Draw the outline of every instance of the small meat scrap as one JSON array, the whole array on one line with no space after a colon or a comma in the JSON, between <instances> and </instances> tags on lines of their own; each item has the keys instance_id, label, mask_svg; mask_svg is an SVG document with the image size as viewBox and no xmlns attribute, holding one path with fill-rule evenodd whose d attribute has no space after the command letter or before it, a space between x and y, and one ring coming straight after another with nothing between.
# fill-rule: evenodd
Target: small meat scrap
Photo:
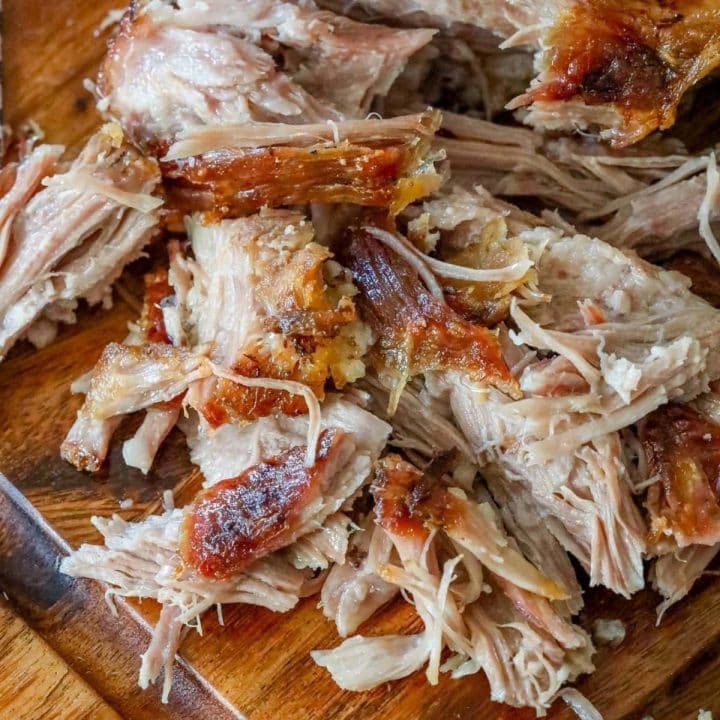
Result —
<instances>
[{"instance_id":1,"label":"small meat scrap","mask_svg":"<svg viewBox=\"0 0 720 720\"><path fill-rule=\"evenodd\" d=\"M325 429L320 437L315 464L309 469L305 464L306 447L298 446L248 469L236 478L221 481L201 493L185 515L181 531L180 551L184 562L207 578L226 579L243 571L254 561L292 543L315 508L313 504L321 495L336 471L348 461L355 449L351 436L341 431Z\"/></svg>"},{"instance_id":2,"label":"small meat scrap","mask_svg":"<svg viewBox=\"0 0 720 720\"><path fill-rule=\"evenodd\" d=\"M624 641L626 634L626 629L624 623L619 619L605 619L599 618L593 624L593 628L592 637L599 646L608 646L615 647L619 645Z\"/></svg>"},{"instance_id":3,"label":"small meat scrap","mask_svg":"<svg viewBox=\"0 0 720 720\"><path fill-rule=\"evenodd\" d=\"M646 503L651 519L650 540L654 545L675 544L680 547L696 544L710 545L720 542L720 492L718 486L720 471L720 426L687 404L669 404L657 410L645 419L642 426L642 438L649 465L649 476L659 476L659 481L649 488Z\"/></svg>"},{"instance_id":4,"label":"small meat scrap","mask_svg":"<svg viewBox=\"0 0 720 720\"><path fill-rule=\"evenodd\" d=\"M208 377L210 372L202 356L162 343L150 343L134 346L111 343L106 348L92 372L89 391L72 427L60 448L62 457L79 469L97 471L104 461L112 435L123 416L162 403L168 403L184 393L192 382Z\"/></svg>"},{"instance_id":5,"label":"small meat scrap","mask_svg":"<svg viewBox=\"0 0 720 720\"><path fill-rule=\"evenodd\" d=\"M144 278L145 286L145 291L141 316L138 322L139 329L146 340L152 343L171 343L166 327L160 303L173 295L173 289L168 280L168 272L164 268L153 273L146 274Z\"/></svg>"}]
</instances>

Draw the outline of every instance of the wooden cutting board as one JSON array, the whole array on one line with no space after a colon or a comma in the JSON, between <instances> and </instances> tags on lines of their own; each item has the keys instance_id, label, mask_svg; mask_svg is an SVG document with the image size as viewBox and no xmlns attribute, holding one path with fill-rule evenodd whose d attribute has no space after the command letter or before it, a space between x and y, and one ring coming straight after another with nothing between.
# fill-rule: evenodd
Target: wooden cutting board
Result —
<instances>
[{"instance_id":1,"label":"wooden cutting board","mask_svg":"<svg viewBox=\"0 0 720 720\"><path fill-rule=\"evenodd\" d=\"M211 612L203 620L204 636L191 632L183 644L169 705L160 705L157 687L141 692L136 685L139 656L147 644L157 605L119 603L119 617L112 617L99 584L72 580L57 572L58 556L84 541L99 541L89 517L117 512L129 520L157 511L163 489L172 489L181 504L198 486L180 436L171 435L148 478L124 466L119 453L122 439L133 431L129 425L118 433L106 468L95 477L79 473L59 459L58 449L80 403L69 391L70 381L91 367L106 342L124 338L127 321L136 316L132 304L133 276L111 312L85 311L78 325L64 329L56 343L41 351L18 346L0 369L0 718L205 718L220 720L245 716L251 720L317 719L450 720L531 718L535 714L489 703L487 682L482 675L428 686L422 673L364 694L343 693L310 659L309 650L337 645L334 629L309 598L286 616L247 606L226 607L223 628ZM623 618L628 636L620 647L598 651L597 672L577 685L609 720L652 717L656 720L695 718L700 707L720 714L720 581L708 575L681 606L671 609L660 628L655 628L655 595L645 591L628 602L601 592L591 592L581 622L589 628L594 618ZM6 0L4 26L5 121L15 126L32 118L45 130L47 139L75 149L99 121L81 81L92 76L104 50L106 35L94 33L107 13L122 3L116 0ZM418 627L410 606L398 602L363 630L370 633L403 632ZM559 702L550 716L569 719L573 715ZM119 502L129 497L135 504L121 510Z\"/></svg>"}]
</instances>

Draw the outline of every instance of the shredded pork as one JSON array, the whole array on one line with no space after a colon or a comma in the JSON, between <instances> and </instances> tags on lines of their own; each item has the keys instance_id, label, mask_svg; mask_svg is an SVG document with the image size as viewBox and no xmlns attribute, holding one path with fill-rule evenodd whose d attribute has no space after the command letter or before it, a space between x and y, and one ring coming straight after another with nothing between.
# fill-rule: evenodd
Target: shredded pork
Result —
<instances>
[{"instance_id":1,"label":"shredded pork","mask_svg":"<svg viewBox=\"0 0 720 720\"><path fill-rule=\"evenodd\" d=\"M429 682L436 683L441 669L458 677L484 669L490 682L493 699L515 705L530 705L543 713L564 680L591 669L592 646L587 636L557 613L545 597L563 598L561 590L523 559L502 530L490 504L474 502L460 490L438 485L400 457L388 455L379 463L373 491L376 499L376 527L369 543L375 543L377 534L383 530L396 550L400 565L390 564L379 567L379 577L409 593L425 627L421 634L408 636L352 637L333 650L313 652L313 658L330 672L341 687L353 690L369 689L389 678L399 679L424 666ZM353 660L358 656L374 658L372 663L363 663L360 673ZM444 560L440 532L447 540L452 555ZM440 667L443 646L450 647L451 657ZM506 667L498 658L513 658ZM508 674L510 667L517 667L516 673ZM360 576L367 582L367 573Z\"/></svg>"},{"instance_id":2,"label":"shredded pork","mask_svg":"<svg viewBox=\"0 0 720 720\"><path fill-rule=\"evenodd\" d=\"M67 163L61 147L20 137L0 174L0 358L20 339L47 345L61 322L74 322L79 301L110 306L112 283L157 233L166 234L144 263L145 294L126 336L115 338L71 388L86 395L60 451L79 470L101 469L127 417L143 413L136 431L121 447L125 463L147 474L168 435L183 433L199 484L185 506L135 520L93 518L105 542L83 545L61 561L62 572L107 583L107 596L152 598L162 609L139 669L140 687L162 680L163 702L171 692L174 663L189 627L200 631L204 611L243 602L285 613L312 594L343 641L311 654L342 688L360 692L424 671L428 683L484 672L492 700L544 714L561 698L581 717L600 717L588 699L567 684L593 669L593 641L577 620L588 584L629 596L645 587L645 561L651 561L649 580L662 597L657 618L689 592L720 549L720 403L720 292L717 281L720 180L712 138L685 133L720 58L719 20L709 0L656 1L397 0L135 0L123 14L93 89L106 125ZM371 622L385 605L410 602L418 619L413 634L375 635ZM622 621L600 619L593 628L597 644L618 644L625 636ZM677 137L652 132L669 128L680 113Z\"/></svg>"},{"instance_id":3,"label":"shredded pork","mask_svg":"<svg viewBox=\"0 0 720 720\"><path fill-rule=\"evenodd\" d=\"M126 144L119 127L107 125L90 139L79 156L65 172L52 173L62 149L41 145L17 167L14 185L2 199L0 238L0 357L5 356L14 343L26 335L43 345L53 338L56 321L74 322L78 301L83 299L91 304L111 302L111 286L127 264L138 257L157 229L160 200L152 195L160 179L156 163L140 156ZM40 322L43 332L33 332L33 324Z\"/></svg>"},{"instance_id":4,"label":"shredded pork","mask_svg":"<svg viewBox=\"0 0 720 720\"><path fill-rule=\"evenodd\" d=\"M320 447L312 465L306 466L300 426L292 433L275 432L275 443L290 444L289 450L274 446L267 428L258 427L224 447L246 458L246 468L235 477L222 473L223 479L213 481L184 509L167 509L164 514L131 524L114 515L111 520L93 519L106 541L104 546L86 544L62 562L63 573L100 580L110 585L109 596L152 597L165 606L141 667L140 681L143 687L157 678L161 669L165 669L164 700L170 689L172 662L179 643L182 624L199 626L201 613L215 605L241 602L257 604L279 612L289 611L304 593L303 587L311 580L313 563L298 562L310 549L321 555L320 566L342 558L332 540L321 542L317 533L336 533L340 509L349 509L356 494L370 478L371 469L389 435L390 427L354 405L333 398L324 414L324 422L330 424L320 437ZM288 422L307 423L307 418L287 418ZM258 446L258 431L266 444ZM255 421L261 426L268 421Z\"/></svg>"}]
</instances>

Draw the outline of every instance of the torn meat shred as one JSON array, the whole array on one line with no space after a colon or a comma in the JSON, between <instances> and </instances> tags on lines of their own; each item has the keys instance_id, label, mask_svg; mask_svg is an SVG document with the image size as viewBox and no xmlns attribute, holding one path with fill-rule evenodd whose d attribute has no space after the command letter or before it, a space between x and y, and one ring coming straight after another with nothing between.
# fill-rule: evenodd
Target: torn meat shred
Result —
<instances>
[{"instance_id":1,"label":"torn meat shred","mask_svg":"<svg viewBox=\"0 0 720 720\"><path fill-rule=\"evenodd\" d=\"M299 214L291 211L266 211L248 218L205 224L199 216L187 221L193 256L177 247L173 249L170 269L148 276L143 312L127 346L110 345L94 372L90 392L63 449L63 456L81 468L96 471L103 462L111 435L124 415L184 396L184 406L195 408L212 429L229 422L243 422L276 413L310 415L308 461L313 457L320 424L318 399L323 399L328 378L340 389L365 373L362 357L370 341L368 330L357 318L352 297L356 292L348 274L325 247L313 242L313 226ZM126 453L131 462L146 469L171 426L171 418L152 412ZM123 409L109 407L115 397L128 403Z\"/></svg>"},{"instance_id":2,"label":"torn meat shred","mask_svg":"<svg viewBox=\"0 0 720 720\"><path fill-rule=\"evenodd\" d=\"M680 601L689 593L693 586L720 551L720 543L711 546L701 545L692 545L666 554L657 559L651 568L650 577L653 587L665 599L657 607L657 625L660 623L666 611L673 605Z\"/></svg>"},{"instance_id":3,"label":"torn meat shred","mask_svg":"<svg viewBox=\"0 0 720 720\"><path fill-rule=\"evenodd\" d=\"M118 126L108 125L93 135L67 171L48 175L54 168L61 148L41 146L17 168L16 183L30 182L32 186L23 188L16 184L2 200L0 222L0 346L0 358L24 335L39 342L52 338L54 325L59 321L74 323L78 300L83 299L92 304L109 302L111 285L129 262L137 258L157 230L159 199L151 195L160 181L157 163L141 156L126 143ZM36 188L41 179L45 188Z\"/></svg>"},{"instance_id":4,"label":"torn meat shred","mask_svg":"<svg viewBox=\"0 0 720 720\"><path fill-rule=\"evenodd\" d=\"M566 599L566 594L551 580L546 578L529 563L504 539L495 519L493 510L487 505L477 505L468 501L463 491L431 484L422 472L396 455L387 455L378 466L374 485L375 508L379 524L392 536L425 541L428 536L426 526L442 528L458 545L467 549L497 576L516 586L550 599Z\"/></svg>"},{"instance_id":5,"label":"torn meat shred","mask_svg":"<svg viewBox=\"0 0 720 720\"><path fill-rule=\"evenodd\" d=\"M347 531L348 520L341 510L349 510L356 496L371 477L372 466L385 444L391 428L365 411L336 397L325 402L324 425L315 463L309 468L303 462L307 452L301 440L309 419L282 417L283 428L271 426L280 420L265 418L255 421L258 427L223 426L237 431L234 436L221 438L214 451L221 447L234 458L245 458L236 478L223 473L198 494L194 502L180 510L168 502L164 513L132 524L115 515L111 520L92 519L105 538L105 546L85 544L62 561L61 570L70 576L95 578L110 585L107 596L151 597L161 602L164 608L141 666L140 683L144 688L164 670L163 700L167 702L173 661L184 624L200 628L200 614L221 603L254 603L278 612L288 612L304 594L317 592L318 586L306 564L297 561L311 549L321 566L344 560L343 544L318 535L334 536Z\"/></svg>"},{"instance_id":6,"label":"torn meat shred","mask_svg":"<svg viewBox=\"0 0 720 720\"><path fill-rule=\"evenodd\" d=\"M318 9L310 2L285 2L266 0L238 3L231 0L208 0L202 3L172 3L165 0L146 0L132 4L123 20L98 77L99 107L117 119L137 142L155 149L163 147L179 132L195 126L237 124L250 121L272 121L300 123L358 118L367 113L374 98L387 92L409 57L429 42L435 32L431 30L403 30L376 25L370 26Z\"/></svg>"},{"instance_id":7,"label":"torn meat shred","mask_svg":"<svg viewBox=\"0 0 720 720\"><path fill-rule=\"evenodd\" d=\"M343 640L339 646L311 653L343 689L363 691L422 670L430 683L484 671L492 700L545 713L561 698L583 719L600 714L578 691L564 686L593 669L591 637L572 620L584 604L577 566L590 581L627 597L645 586L643 559L652 557L651 583L663 597L657 617L688 592L720 549L720 400L720 313L708 263L717 255L720 179L711 142L695 156L675 137L645 136L673 124L683 95L720 65L720 24L711 0L572 0L568 2L449 0L358 0L352 8L331 0L171 0L134 0L123 16L94 87L100 112L110 119L72 163L61 163L62 147L19 141L19 160L0 169L0 357L21 337L41 346L54 338L58 322L73 322L78 301L109 304L111 284L161 226L179 235L166 243L168 263L145 276L145 298L124 342L108 344L93 370L73 385L87 395L62 446L62 456L81 469L98 471L124 418L142 410L142 423L121 450L126 464L148 473L162 444L175 427L185 435L199 488L189 504L178 508L167 490L162 514L135 521L93 518L105 544L83 545L61 561L62 572L105 582L111 610L114 596L152 598L162 609L139 670L141 688L159 680L167 703L176 656L189 626L201 631L202 613L227 603L251 603L284 613L312 594ZM418 615L414 634L367 637L352 633L399 595ZM614 644L625 636L621 623L599 620L594 628L599 644ZM507 104L530 128L486 120ZM525 198L523 210L493 196ZM666 261L670 272L640 258Z\"/></svg>"},{"instance_id":8,"label":"torn meat shred","mask_svg":"<svg viewBox=\"0 0 720 720\"><path fill-rule=\"evenodd\" d=\"M58 162L64 151L64 146L41 145L32 150L31 154L24 158L18 163L11 163L2 168L2 184L11 183L0 199L0 267L5 259L9 246L11 231L14 219L23 207L40 188L42 181L56 170Z\"/></svg>"},{"instance_id":9,"label":"torn meat shred","mask_svg":"<svg viewBox=\"0 0 720 720\"><path fill-rule=\"evenodd\" d=\"M381 567L389 562L393 549L392 543L384 531L375 522L374 514L370 513L366 517L352 538L345 563L333 565L324 583L321 593L321 605L325 616L334 621L339 635L344 638L351 634L364 622L399 593L399 587L382 579L378 573Z\"/></svg>"},{"instance_id":10,"label":"torn meat shred","mask_svg":"<svg viewBox=\"0 0 720 720\"><path fill-rule=\"evenodd\" d=\"M527 31L541 22L544 11L551 8L553 3L540 2L536 0L514 0L510 2L487 2L483 0L407 0L357 0L357 4L382 17L418 22L432 26L446 28L458 23L475 26L490 31L501 38L511 37L520 31Z\"/></svg>"}]
</instances>

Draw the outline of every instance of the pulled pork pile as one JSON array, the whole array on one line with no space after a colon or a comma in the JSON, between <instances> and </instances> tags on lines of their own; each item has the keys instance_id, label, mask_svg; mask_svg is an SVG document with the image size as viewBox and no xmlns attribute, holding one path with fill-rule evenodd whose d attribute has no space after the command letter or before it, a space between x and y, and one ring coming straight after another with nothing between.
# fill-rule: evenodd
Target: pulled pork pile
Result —
<instances>
[{"instance_id":1,"label":"pulled pork pile","mask_svg":"<svg viewBox=\"0 0 720 720\"><path fill-rule=\"evenodd\" d=\"M712 147L690 153L679 138L650 132L670 127L692 88L720 64L720 17L709 2L530 1L444 2L377 0L316 5L310 0L135 0L120 22L94 88L106 124L70 164L56 145L27 148L0 172L0 356L23 337L38 345L52 341L59 322L74 322L78 300L109 305L112 283L156 234L164 256L146 275L141 315L72 387L86 396L61 448L63 458L85 472L101 470L123 419L142 411L143 421L121 450L125 463L147 474L169 433L182 433L203 481L190 504L136 521L94 518L105 544L82 546L61 562L63 573L105 582L111 596L154 598L163 608L139 675L142 688L163 675L163 700L171 690L173 664L187 626L200 628L202 612L225 603L251 603L284 613L314 593L343 642L311 655L342 688L361 692L423 669L429 682L484 671L493 700L544 714L558 697L593 718L590 703L564 685L593 670L593 642L577 621L586 586L602 586L627 598L645 586L645 563L662 600L658 616L686 595L720 549L720 290L717 279L720 180ZM365 636L366 622L398 596L413 604L423 628L414 635Z\"/></svg>"}]
</instances>

